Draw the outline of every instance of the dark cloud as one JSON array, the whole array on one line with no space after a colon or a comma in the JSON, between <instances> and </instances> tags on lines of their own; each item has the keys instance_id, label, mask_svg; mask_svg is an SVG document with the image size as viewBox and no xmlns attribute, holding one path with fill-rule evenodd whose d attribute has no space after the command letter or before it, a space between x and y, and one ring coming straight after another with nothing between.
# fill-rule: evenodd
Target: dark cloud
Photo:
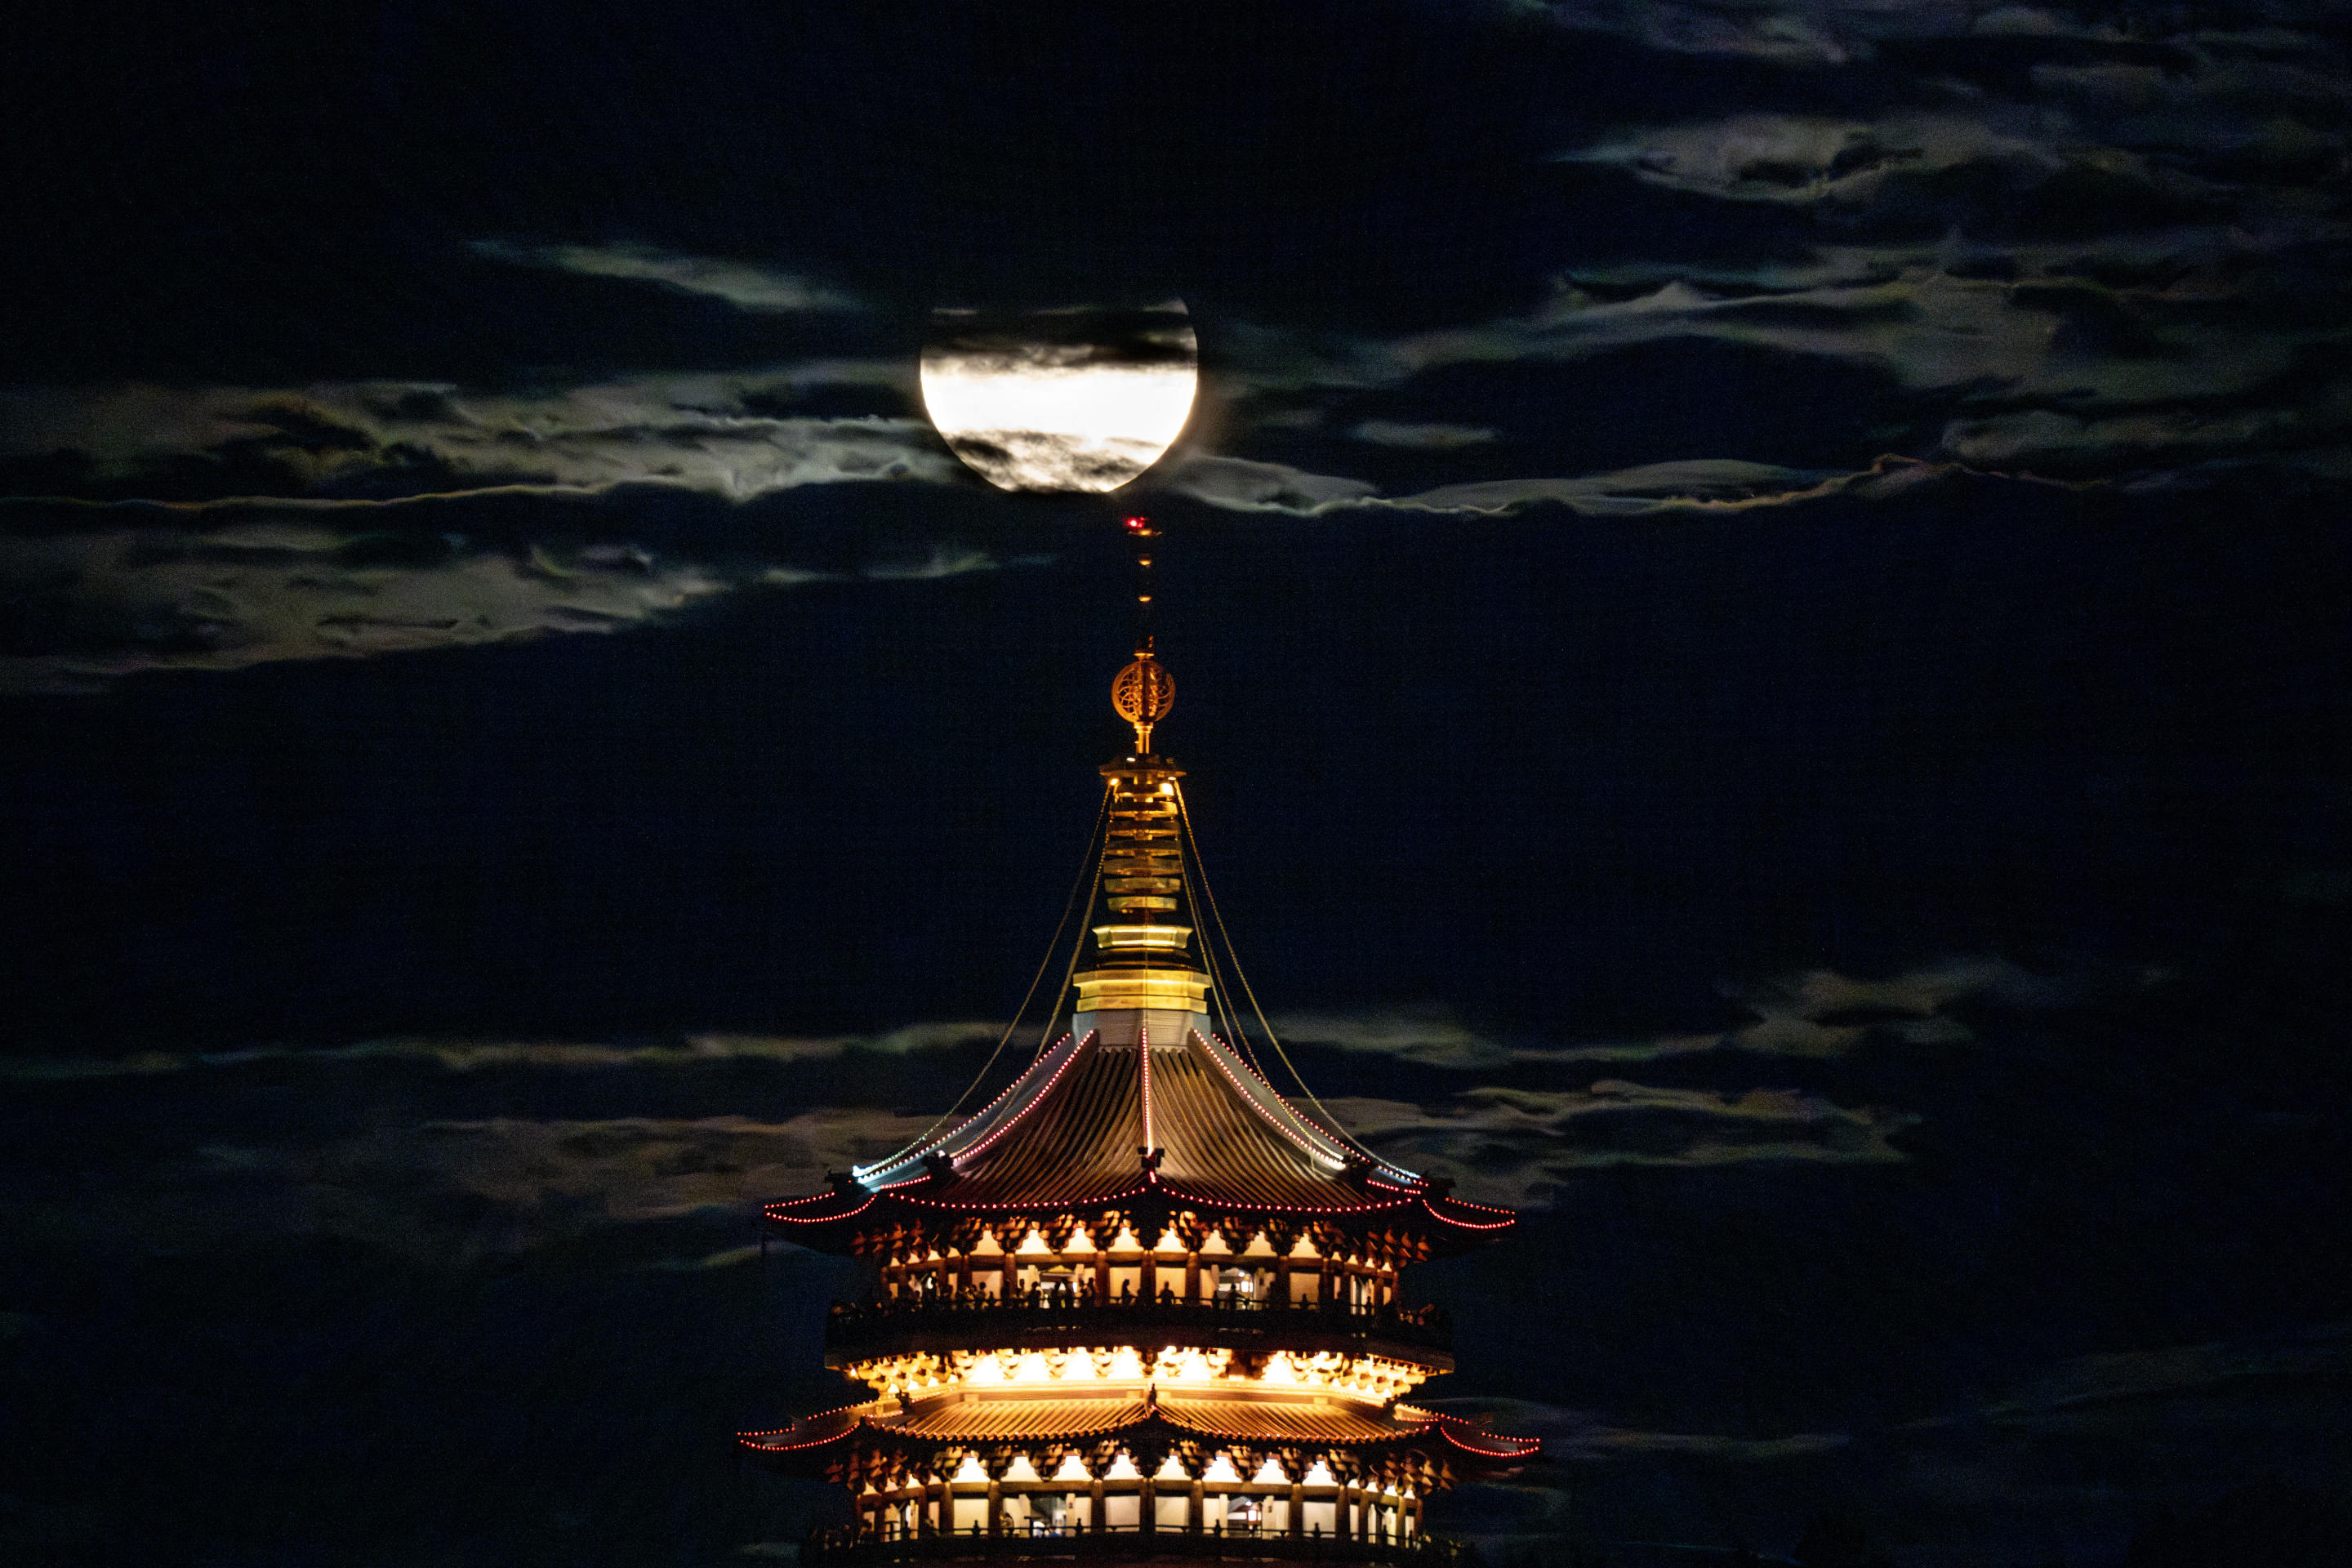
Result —
<instances>
[{"instance_id":1,"label":"dark cloud","mask_svg":"<svg viewBox=\"0 0 2352 1568\"><path fill-rule=\"evenodd\" d=\"M623 1253L677 1245L674 1229L635 1241L629 1231L692 1222L740 1236L761 1201L824 1187L827 1173L885 1156L919 1135L933 1118L877 1108L827 1107L770 1121L733 1113L689 1118L417 1120L338 1130L314 1139L249 1140L227 1129L193 1145L111 1159L69 1200L22 1177L13 1183L11 1234L21 1243L133 1255L149 1249L156 1225L168 1226L178 1247L213 1251L251 1246L268 1237L331 1237L424 1260L524 1254L587 1244ZM741 1259L700 1254L698 1267L723 1268Z\"/></svg>"},{"instance_id":2,"label":"dark cloud","mask_svg":"<svg viewBox=\"0 0 2352 1568\"><path fill-rule=\"evenodd\" d=\"M1356 1054L1390 1057L1431 1068L1472 1072L1528 1064L1562 1065L1641 1062L1719 1051L1801 1058L1832 1058L1873 1044L1951 1045L1975 1037L1956 1014L1982 1006L2034 1011L2065 1006L2082 1000L2090 983L2083 975L2040 975L1998 957L1953 958L1878 979L1857 978L1822 969L1730 989L1754 1021L1725 1028L1661 1036L1646 1039L1574 1042L1507 1040L1480 1034L1442 1005L1342 1015L1281 1014L1273 1021L1280 1039Z\"/></svg>"},{"instance_id":3,"label":"dark cloud","mask_svg":"<svg viewBox=\"0 0 2352 1568\"><path fill-rule=\"evenodd\" d=\"M689 563L663 563L627 546L537 547L521 553L412 531L394 543L381 530L356 527L350 507L179 530L120 514L112 528L0 541L0 573L18 612L0 668L0 689L88 692L132 671L161 668L231 669L283 659L348 658L500 642L553 633L607 632L677 612L734 585Z\"/></svg>"},{"instance_id":4,"label":"dark cloud","mask_svg":"<svg viewBox=\"0 0 2352 1568\"><path fill-rule=\"evenodd\" d=\"M1463 1093L1452 1106L1433 1108L1341 1098L1327 1102L1354 1134L1408 1169L1441 1172L1456 1178L1466 1196L1517 1206L1543 1204L1574 1171L1622 1165L1710 1168L1751 1162L1900 1164L1906 1156L1891 1140L1919 1121L1916 1115L1872 1107L1844 1108L1820 1097L1790 1090L1759 1089L1727 1092L1647 1085L1604 1078L1573 1089L1477 1089Z\"/></svg>"},{"instance_id":5,"label":"dark cloud","mask_svg":"<svg viewBox=\"0 0 2352 1568\"><path fill-rule=\"evenodd\" d=\"M1566 1408L1525 1399L1471 1397L1423 1400L1431 1408L1488 1420L1497 1430L1543 1438L1545 1457L1594 1462L1648 1454L1689 1455L1739 1463L1765 1463L1816 1456L1845 1445L1852 1439L1845 1434L1811 1433L1760 1438L1712 1434L1642 1431L1612 1426L1596 1412Z\"/></svg>"},{"instance_id":6,"label":"dark cloud","mask_svg":"<svg viewBox=\"0 0 2352 1568\"><path fill-rule=\"evenodd\" d=\"M0 459L22 493L193 500L273 496L381 499L519 486L591 491L630 483L665 484L741 500L803 484L899 479L947 481L956 464L925 424L898 417L826 417L806 410L839 389L911 392L912 365L820 362L751 374L682 374L561 386L527 394L391 382L316 384L298 392L142 386L16 393L5 399Z\"/></svg>"},{"instance_id":7,"label":"dark cloud","mask_svg":"<svg viewBox=\"0 0 2352 1568\"><path fill-rule=\"evenodd\" d=\"M1002 1015L1052 925L1098 760L1123 742L1098 684L1129 633L1112 500L996 495L925 424L915 375L934 306L972 306L966 338L1120 365L1168 359L1167 321L1036 307L1186 299L1206 393L1185 454L1134 488L1170 532L1160 637L1184 689L1172 723L1227 917L1308 1080L1383 1152L1532 1210L1516 1240L1413 1275L1458 1324L1451 1402L1542 1433L1549 1458L1448 1521L1508 1562L1746 1541L1787 1552L1811 1513L1842 1510L1910 1568L2116 1559L2150 1519L2258 1482L2341 1488L2346 1068L2328 1042L2343 956L2342 500L2352 479L2352 78L2338 5L2078 8L1979 0L1667 0L1014 7L578 6L562 24L489 0L456 18L410 7L31 16L35 82L11 98L10 386L1 392L0 646L9 692L7 1030L0 1376L35 1447L11 1460L0 1550L11 1561L709 1562L798 1540L816 1500L712 1463L724 1433L835 1401L818 1342L831 1262L751 1246L749 1208L930 1123L985 1060L992 1030L893 1024Z\"/></svg>"},{"instance_id":8,"label":"dark cloud","mask_svg":"<svg viewBox=\"0 0 2352 1568\"><path fill-rule=\"evenodd\" d=\"M1391 421L1368 420L1357 425L1350 433L1355 439L1379 445L1412 448L1448 450L1488 444L1497 439L1497 432L1482 426L1442 424L1404 424Z\"/></svg>"},{"instance_id":9,"label":"dark cloud","mask_svg":"<svg viewBox=\"0 0 2352 1568\"><path fill-rule=\"evenodd\" d=\"M123 1057L66 1058L15 1057L0 1061L0 1076L37 1082L132 1077L206 1069L243 1069L264 1062L318 1068L367 1062L429 1064L457 1073L522 1068L540 1070L592 1070L701 1068L733 1062L789 1063L835 1059L855 1050L895 1057L951 1048L999 1036L1003 1026L971 1022L912 1025L878 1036L842 1036L803 1038L701 1034L671 1045L421 1039L380 1040L337 1047L256 1047L208 1053L143 1052Z\"/></svg>"},{"instance_id":10,"label":"dark cloud","mask_svg":"<svg viewBox=\"0 0 2352 1568\"><path fill-rule=\"evenodd\" d=\"M1008 368L1190 367L1198 356L1193 323L1181 301L1153 306L1077 305L1040 308L939 308L931 313L932 332L926 354L944 361L1003 364Z\"/></svg>"}]
</instances>

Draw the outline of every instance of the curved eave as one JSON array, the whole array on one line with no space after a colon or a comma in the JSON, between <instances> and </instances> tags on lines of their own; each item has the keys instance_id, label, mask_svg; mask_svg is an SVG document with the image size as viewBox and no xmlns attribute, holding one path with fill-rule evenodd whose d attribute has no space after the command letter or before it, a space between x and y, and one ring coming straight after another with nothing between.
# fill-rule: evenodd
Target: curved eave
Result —
<instances>
[{"instance_id":1,"label":"curved eave","mask_svg":"<svg viewBox=\"0 0 2352 1568\"><path fill-rule=\"evenodd\" d=\"M1449 1421L1439 1421L1432 1428L1454 1448L1482 1466L1515 1467L1538 1456L1542 1446L1538 1439L1510 1437Z\"/></svg>"},{"instance_id":2,"label":"curved eave","mask_svg":"<svg viewBox=\"0 0 2352 1568\"><path fill-rule=\"evenodd\" d=\"M1053 1442L1173 1439L1285 1447L1323 1447L1369 1451L1443 1441L1449 1459L1482 1471L1517 1465L1539 1452L1538 1441L1502 1436L1470 1423L1402 1405L1386 1409L1306 1408L1224 1400L1147 1397L1134 1400L1024 1401L992 1409L952 1405L932 1411L887 1408L886 1400L829 1411L774 1431L739 1434L739 1447L772 1466L817 1469L844 1455L862 1435L894 1447L936 1450L1011 1441Z\"/></svg>"},{"instance_id":3,"label":"curved eave","mask_svg":"<svg viewBox=\"0 0 2352 1568\"><path fill-rule=\"evenodd\" d=\"M858 1232L911 1221L939 1222L1067 1212L1086 1216L1149 1201L1220 1216L1330 1223L1348 1227L1400 1220L1426 1236L1436 1252L1454 1253L1500 1237L1518 1223L1515 1212L1416 1190L1391 1188L1394 1195L1335 1205L1262 1204L1237 1199L1195 1183L1162 1180L1150 1172L1118 1191L1072 1203L1053 1200L971 1204L953 1198L954 1179L919 1178L895 1189L830 1192L764 1205L762 1217L783 1238L817 1250L848 1253Z\"/></svg>"}]
</instances>

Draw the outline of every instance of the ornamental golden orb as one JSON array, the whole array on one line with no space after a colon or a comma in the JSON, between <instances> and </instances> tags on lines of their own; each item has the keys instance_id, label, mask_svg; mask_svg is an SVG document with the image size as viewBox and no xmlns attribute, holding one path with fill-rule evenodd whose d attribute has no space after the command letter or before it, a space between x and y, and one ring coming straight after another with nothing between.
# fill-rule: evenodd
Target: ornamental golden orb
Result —
<instances>
[{"instance_id":1,"label":"ornamental golden orb","mask_svg":"<svg viewBox=\"0 0 2352 1568\"><path fill-rule=\"evenodd\" d=\"M1139 754L1149 754L1150 731L1172 708L1175 689L1172 677L1148 649L1141 649L1135 659L1120 670L1112 682L1111 693L1115 711L1136 729Z\"/></svg>"}]
</instances>

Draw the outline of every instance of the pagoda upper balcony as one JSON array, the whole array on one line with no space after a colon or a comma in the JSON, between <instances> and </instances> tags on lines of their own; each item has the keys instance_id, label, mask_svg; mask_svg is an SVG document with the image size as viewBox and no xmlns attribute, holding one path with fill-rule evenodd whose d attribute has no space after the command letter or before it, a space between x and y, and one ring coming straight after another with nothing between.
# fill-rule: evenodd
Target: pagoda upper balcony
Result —
<instances>
[{"instance_id":1,"label":"pagoda upper balcony","mask_svg":"<svg viewBox=\"0 0 2352 1568\"><path fill-rule=\"evenodd\" d=\"M1222 1296L1205 1300L1175 1297L1112 1299L1033 1289L1005 1297L982 1292L911 1292L866 1302L835 1304L824 1334L829 1364L839 1365L891 1354L981 1348L1024 1349L1084 1344L1145 1344L1173 1342L1240 1350L1338 1351L1391 1355L1434 1371L1452 1370L1450 1318L1434 1304L1418 1308Z\"/></svg>"}]
</instances>

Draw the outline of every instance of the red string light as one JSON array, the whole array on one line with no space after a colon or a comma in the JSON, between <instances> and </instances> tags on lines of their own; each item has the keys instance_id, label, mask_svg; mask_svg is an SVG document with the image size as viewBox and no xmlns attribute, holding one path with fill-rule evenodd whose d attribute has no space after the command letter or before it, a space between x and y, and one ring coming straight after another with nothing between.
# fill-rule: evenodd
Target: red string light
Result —
<instances>
[{"instance_id":1,"label":"red string light","mask_svg":"<svg viewBox=\"0 0 2352 1568\"><path fill-rule=\"evenodd\" d=\"M937 1139L909 1152L898 1161L892 1162L892 1166L902 1165L911 1160L919 1160L924 1155L950 1142L958 1135L983 1120L1009 1097L1017 1091L1031 1077L1031 1072L1024 1072L1005 1088L1000 1094L965 1120ZM1069 1043L1070 1036L1066 1034L1057 1042L1052 1050L1059 1050L1062 1046ZM1026 1116L1029 1108L1024 1108L1023 1111L1013 1120L1017 1122L1021 1116ZM1045 1057L1050 1057L1053 1053L1049 1050ZM963 1151L967 1155L974 1151Z\"/></svg>"},{"instance_id":2,"label":"red string light","mask_svg":"<svg viewBox=\"0 0 2352 1568\"><path fill-rule=\"evenodd\" d=\"M1087 1047L1098 1039L1098 1030L1091 1030L1064 1059L1061 1064L1022 1110L972 1147L960 1152L960 1158L974 1158L997 1142L1042 1102L1059 1080L1086 1052Z\"/></svg>"},{"instance_id":3,"label":"red string light","mask_svg":"<svg viewBox=\"0 0 2352 1568\"><path fill-rule=\"evenodd\" d=\"M1191 1033L1189 1041L1201 1041L1203 1052L1234 1088L1242 1100L1271 1127L1296 1146L1312 1156L1328 1159L1341 1158L1335 1152L1317 1150L1286 1128L1262 1107L1241 1083L1216 1051L1210 1048L1196 1028ZM1273 1093L1272 1086L1268 1085L1268 1092Z\"/></svg>"}]
</instances>

